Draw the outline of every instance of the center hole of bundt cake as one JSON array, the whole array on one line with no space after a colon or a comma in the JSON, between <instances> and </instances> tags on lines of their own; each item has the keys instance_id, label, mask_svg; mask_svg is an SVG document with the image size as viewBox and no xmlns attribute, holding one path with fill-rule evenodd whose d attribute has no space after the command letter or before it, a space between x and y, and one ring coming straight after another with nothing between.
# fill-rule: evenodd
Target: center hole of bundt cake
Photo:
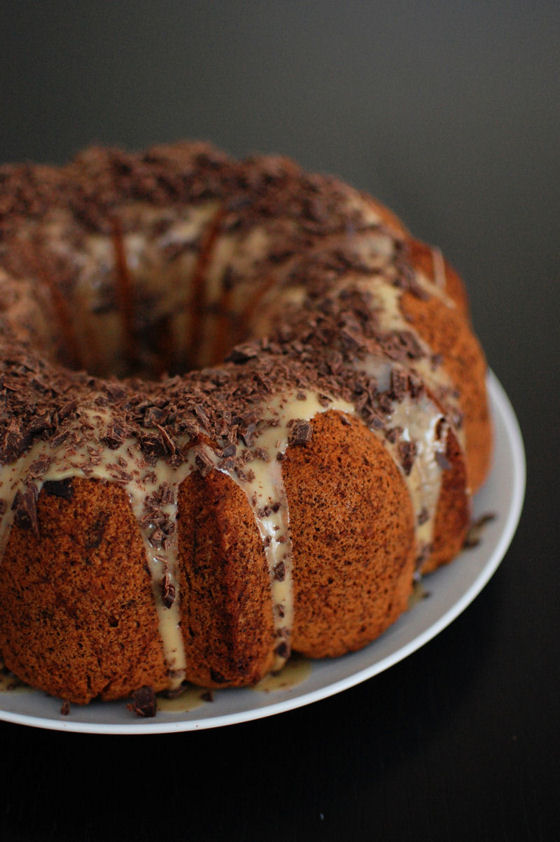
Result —
<instances>
[{"instance_id":1,"label":"center hole of bundt cake","mask_svg":"<svg viewBox=\"0 0 560 842\"><path fill-rule=\"evenodd\" d=\"M55 354L59 360L72 369L85 370L94 376L123 378L134 376L152 380L216 364L225 358L230 348L247 338L246 319L231 306L228 284L210 276L208 244L195 247L189 240L156 247L157 241L144 230L124 230L120 222L112 220L110 236L100 237L88 244L91 260L67 294L62 295L60 285L49 278L48 288L60 339ZM181 260L181 248L190 258Z\"/></svg>"}]
</instances>

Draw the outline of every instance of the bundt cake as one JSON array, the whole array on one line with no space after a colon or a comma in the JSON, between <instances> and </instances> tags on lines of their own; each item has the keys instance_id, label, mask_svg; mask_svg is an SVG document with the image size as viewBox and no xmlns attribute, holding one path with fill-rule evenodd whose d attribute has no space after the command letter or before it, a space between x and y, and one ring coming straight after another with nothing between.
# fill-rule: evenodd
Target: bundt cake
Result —
<instances>
[{"instance_id":1,"label":"bundt cake","mask_svg":"<svg viewBox=\"0 0 560 842\"><path fill-rule=\"evenodd\" d=\"M437 250L412 239L398 219L373 199L331 177L307 174L285 157L254 157L239 163L207 144L180 143L135 154L100 148L88 149L66 166L8 165L0 169L0 649L5 665L24 682L73 702L125 697L142 686L171 691L186 681L208 687L249 685L282 666L293 650L313 658L338 655L362 647L382 633L406 608L416 577L449 561L460 551L469 521L470 495L484 480L492 450L483 355L471 329L463 283Z\"/></svg>"}]
</instances>

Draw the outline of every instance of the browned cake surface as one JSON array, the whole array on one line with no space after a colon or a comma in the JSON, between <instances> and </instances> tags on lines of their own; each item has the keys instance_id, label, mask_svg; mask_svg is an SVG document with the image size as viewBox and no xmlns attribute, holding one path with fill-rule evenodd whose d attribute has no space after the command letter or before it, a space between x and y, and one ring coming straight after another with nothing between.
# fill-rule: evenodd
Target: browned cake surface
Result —
<instances>
[{"instance_id":1,"label":"browned cake surface","mask_svg":"<svg viewBox=\"0 0 560 842\"><path fill-rule=\"evenodd\" d=\"M208 476L192 475L181 486L179 498L180 570L180 587L183 603L183 633L187 658L187 679L206 687L246 685L257 682L272 667L273 633L269 575L254 517L245 495L226 475L213 473Z\"/></svg>"},{"instance_id":2,"label":"browned cake surface","mask_svg":"<svg viewBox=\"0 0 560 842\"><path fill-rule=\"evenodd\" d=\"M411 589L415 558L413 518L407 489L393 461L381 444L360 421L328 412L312 421L313 435L305 445L288 449L284 464L285 483L290 506L294 559L295 615L293 645L296 650L311 657L334 656L362 646L382 633L406 608Z\"/></svg>"},{"instance_id":3,"label":"browned cake surface","mask_svg":"<svg viewBox=\"0 0 560 842\"><path fill-rule=\"evenodd\" d=\"M424 300L405 293L402 300L402 305L409 322L418 334L441 359L441 363L452 383L460 384L459 406L463 416L461 423L466 435L466 446L465 450L468 467L468 476L471 489L475 492L482 484L488 471L492 447L492 440L489 434L490 422L485 383L486 363L479 344L461 314L448 308L436 297Z\"/></svg>"},{"instance_id":4,"label":"browned cake surface","mask_svg":"<svg viewBox=\"0 0 560 842\"><path fill-rule=\"evenodd\" d=\"M147 682L159 690L167 686L168 680L159 639L149 573L146 569L144 551L137 524L130 510L124 491L113 484L76 478L67 483L42 488L37 505L37 533L15 523L0 569L0 602L12 610L0 612L0 645L6 664L24 680L51 693L76 702L88 702L92 697L116 698Z\"/></svg>"}]
</instances>

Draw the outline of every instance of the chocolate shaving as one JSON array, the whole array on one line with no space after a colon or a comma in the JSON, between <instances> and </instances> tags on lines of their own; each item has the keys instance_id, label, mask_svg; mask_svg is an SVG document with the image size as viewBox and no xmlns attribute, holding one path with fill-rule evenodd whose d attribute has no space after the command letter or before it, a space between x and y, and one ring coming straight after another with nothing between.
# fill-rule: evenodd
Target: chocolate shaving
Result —
<instances>
[{"instance_id":1,"label":"chocolate shaving","mask_svg":"<svg viewBox=\"0 0 560 842\"><path fill-rule=\"evenodd\" d=\"M294 446L298 446L306 444L312 439L312 426L308 421L296 420L291 427L288 438L289 445Z\"/></svg>"},{"instance_id":2,"label":"chocolate shaving","mask_svg":"<svg viewBox=\"0 0 560 842\"><path fill-rule=\"evenodd\" d=\"M398 402L401 402L407 393L408 385L408 377L407 373L395 367L393 367L391 371L391 390L393 398Z\"/></svg>"},{"instance_id":3,"label":"chocolate shaving","mask_svg":"<svg viewBox=\"0 0 560 842\"><path fill-rule=\"evenodd\" d=\"M496 514L492 513L486 513L481 516L472 522L467 532L463 545L464 548L473 548L479 545L481 541L481 536L486 525L496 519Z\"/></svg>"},{"instance_id":4,"label":"chocolate shaving","mask_svg":"<svg viewBox=\"0 0 560 842\"><path fill-rule=\"evenodd\" d=\"M400 461L403 469L406 475L409 475L412 469L417 450L417 446L414 442L404 441L400 441L397 447Z\"/></svg>"},{"instance_id":5,"label":"chocolate shaving","mask_svg":"<svg viewBox=\"0 0 560 842\"><path fill-rule=\"evenodd\" d=\"M275 647L275 652L279 657L284 658L288 658L290 653L290 647L286 641L282 641Z\"/></svg>"},{"instance_id":6,"label":"chocolate shaving","mask_svg":"<svg viewBox=\"0 0 560 842\"><path fill-rule=\"evenodd\" d=\"M258 356L258 352L255 346L251 344L241 345L235 347L229 354L226 360L237 364L244 363Z\"/></svg>"},{"instance_id":7,"label":"chocolate shaving","mask_svg":"<svg viewBox=\"0 0 560 842\"><path fill-rule=\"evenodd\" d=\"M202 477L208 476L213 469L214 465L211 459L203 451L196 454L194 461L197 468Z\"/></svg>"},{"instance_id":8,"label":"chocolate shaving","mask_svg":"<svg viewBox=\"0 0 560 842\"><path fill-rule=\"evenodd\" d=\"M17 525L25 529L31 529L36 538L40 538L37 511L38 488L35 483L28 481L25 485L23 490L18 491L13 501L12 508L14 511L14 519Z\"/></svg>"},{"instance_id":9,"label":"chocolate shaving","mask_svg":"<svg viewBox=\"0 0 560 842\"><path fill-rule=\"evenodd\" d=\"M118 449L123 443L126 437L124 428L115 423L113 423L108 429L105 435L100 440L111 449Z\"/></svg>"},{"instance_id":10,"label":"chocolate shaving","mask_svg":"<svg viewBox=\"0 0 560 842\"><path fill-rule=\"evenodd\" d=\"M279 561L275 566L273 570L273 576L274 580L279 581L284 581L286 573L285 563L283 561Z\"/></svg>"},{"instance_id":11,"label":"chocolate shaving","mask_svg":"<svg viewBox=\"0 0 560 842\"><path fill-rule=\"evenodd\" d=\"M164 446L169 454L171 455L175 454L177 449L175 443L167 431L161 425L157 424L155 426L159 431L161 435L163 442Z\"/></svg>"},{"instance_id":12,"label":"chocolate shaving","mask_svg":"<svg viewBox=\"0 0 560 842\"><path fill-rule=\"evenodd\" d=\"M161 589L163 605L167 608L171 608L176 598L176 587L171 578L169 572L166 572L163 577Z\"/></svg>"}]
</instances>

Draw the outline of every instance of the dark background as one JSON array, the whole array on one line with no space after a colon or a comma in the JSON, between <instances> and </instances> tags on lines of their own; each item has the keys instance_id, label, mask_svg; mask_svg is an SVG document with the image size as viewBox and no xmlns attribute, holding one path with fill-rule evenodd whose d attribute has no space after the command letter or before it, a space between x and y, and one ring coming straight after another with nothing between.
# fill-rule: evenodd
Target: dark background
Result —
<instances>
[{"instance_id":1,"label":"dark background","mask_svg":"<svg viewBox=\"0 0 560 842\"><path fill-rule=\"evenodd\" d=\"M282 2L25 2L3 3L0 10L0 160L63 161L92 141L136 147L186 137L209 139L238 156L257 151L288 153L309 169L333 172L377 196L398 212L417 236L440 246L465 277L470 291L475 324L491 364L511 397L523 428L528 458L528 489L522 524L503 564L481 596L453 625L423 649L385 673L337 697L276 718L216 731L142 738L86 737L0 725L0 835L7 840L243 839L550 840L560 838L558 690L558 458L557 453L560 200L560 4L556 2Z\"/></svg>"}]
</instances>

